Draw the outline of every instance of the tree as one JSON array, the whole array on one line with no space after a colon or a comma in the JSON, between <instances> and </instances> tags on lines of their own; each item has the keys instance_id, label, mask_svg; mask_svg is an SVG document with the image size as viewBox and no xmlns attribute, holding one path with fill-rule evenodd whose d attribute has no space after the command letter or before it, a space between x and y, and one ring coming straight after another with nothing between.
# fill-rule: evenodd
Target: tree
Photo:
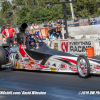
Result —
<instances>
[{"instance_id":1,"label":"tree","mask_svg":"<svg viewBox=\"0 0 100 100\"><path fill-rule=\"evenodd\" d=\"M4 22L3 18L0 18L0 26L1 28L4 24Z\"/></svg>"},{"instance_id":2,"label":"tree","mask_svg":"<svg viewBox=\"0 0 100 100\"><path fill-rule=\"evenodd\" d=\"M11 23L12 18L12 14L13 14L11 10L12 6L10 2L5 0L4 1L3 3L2 1L1 8L2 6L1 13L3 20L4 18L4 23L7 24L7 23Z\"/></svg>"},{"instance_id":3,"label":"tree","mask_svg":"<svg viewBox=\"0 0 100 100\"><path fill-rule=\"evenodd\" d=\"M77 3L73 4L75 16L80 17L87 17L92 15L93 16L96 12L97 14L97 2L94 2L94 0L77 0Z\"/></svg>"},{"instance_id":4,"label":"tree","mask_svg":"<svg viewBox=\"0 0 100 100\"><path fill-rule=\"evenodd\" d=\"M1 16L0 17L1 18L0 21L5 24L10 23L8 24L15 25L19 25L24 22L27 22L29 24L33 23L48 22L49 20L54 21L58 19L61 19L61 21L64 17L63 12L63 8L61 4L57 5L51 5L47 8L45 3L46 3L47 0L17 0L12 0L12 5L9 1L5 0L0 0L1 2L1 8L2 6L0 13ZM75 16L79 18L84 17L95 16L100 15L100 0L78 0L76 1L78 2L73 4L74 10L74 12ZM70 4L66 4L66 9L67 15L66 17L67 19L71 19L71 15ZM66 2L70 0L48 0L49 1L52 3L61 2Z\"/></svg>"}]
</instances>

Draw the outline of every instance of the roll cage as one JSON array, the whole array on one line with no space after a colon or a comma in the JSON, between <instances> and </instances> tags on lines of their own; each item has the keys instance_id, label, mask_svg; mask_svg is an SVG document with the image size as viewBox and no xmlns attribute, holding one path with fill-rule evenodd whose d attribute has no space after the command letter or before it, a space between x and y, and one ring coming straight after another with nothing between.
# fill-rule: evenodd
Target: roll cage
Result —
<instances>
[{"instance_id":1,"label":"roll cage","mask_svg":"<svg viewBox=\"0 0 100 100\"><path fill-rule=\"evenodd\" d=\"M30 35L25 35L23 39L23 45L26 45L27 49L30 49L30 45L29 40L30 38L34 38L37 44L38 44L38 48L37 49L41 48L42 47L48 47L42 40L40 36L36 34L28 34Z\"/></svg>"}]
</instances>

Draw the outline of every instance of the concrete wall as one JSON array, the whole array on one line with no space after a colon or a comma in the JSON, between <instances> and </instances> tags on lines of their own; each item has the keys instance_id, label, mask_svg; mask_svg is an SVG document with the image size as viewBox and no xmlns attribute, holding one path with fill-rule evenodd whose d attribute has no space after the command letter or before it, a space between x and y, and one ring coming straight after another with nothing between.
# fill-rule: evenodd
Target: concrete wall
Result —
<instances>
[{"instance_id":1,"label":"concrete wall","mask_svg":"<svg viewBox=\"0 0 100 100\"><path fill-rule=\"evenodd\" d=\"M100 33L100 24L98 25L91 25L87 26L73 27L68 27L68 31L71 37L72 36L73 37L78 35L82 36L84 32L85 35L93 36L94 35L99 35Z\"/></svg>"}]
</instances>

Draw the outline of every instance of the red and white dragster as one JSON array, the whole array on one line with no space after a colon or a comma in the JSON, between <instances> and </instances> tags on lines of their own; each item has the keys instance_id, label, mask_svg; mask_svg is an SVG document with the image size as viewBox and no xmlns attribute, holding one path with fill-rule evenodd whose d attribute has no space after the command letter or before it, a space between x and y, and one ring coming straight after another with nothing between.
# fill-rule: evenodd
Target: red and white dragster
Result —
<instances>
[{"instance_id":1,"label":"red and white dragster","mask_svg":"<svg viewBox=\"0 0 100 100\"><path fill-rule=\"evenodd\" d=\"M65 72L80 73L78 74L82 77L86 77L91 73L100 74L100 57L88 58L86 56L82 55L78 56L79 55L75 55L68 53L64 53L66 52L59 51L52 49L49 48L42 40L38 35L34 34L26 35L24 36L23 34L19 33L17 36L17 40L18 46L14 47L11 48L10 53L4 48L6 55L9 59L11 63L12 66L13 64L13 69L23 69L32 70L49 71L61 72ZM7 64L3 65L1 63L1 67L3 67L3 68L8 65Z\"/></svg>"},{"instance_id":2,"label":"red and white dragster","mask_svg":"<svg viewBox=\"0 0 100 100\"><path fill-rule=\"evenodd\" d=\"M47 71L64 72L69 72L76 73L78 72L81 77L86 77L91 73L95 73L99 74L100 72L100 60L95 59L91 58L88 58L82 55L80 56L74 55L67 53L51 49L40 39L41 41L38 40L39 38L39 36L31 34L30 35L26 35L23 40L23 44L21 44L17 47L13 47L11 51L12 52L10 56L11 61L13 64L13 68L15 69L19 69L36 70ZM38 36L38 39L35 38L37 38ZM33 43L34 41L34 45Z\"/></svg>"}]
</instances>

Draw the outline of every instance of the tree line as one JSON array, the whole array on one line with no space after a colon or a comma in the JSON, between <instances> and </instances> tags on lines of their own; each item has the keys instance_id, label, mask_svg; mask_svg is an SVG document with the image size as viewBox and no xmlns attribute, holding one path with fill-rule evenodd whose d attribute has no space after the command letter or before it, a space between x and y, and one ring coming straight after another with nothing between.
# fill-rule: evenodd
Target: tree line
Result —
<instances>
[{"instance_id":1,"label":"tree line","mask_svg":"<svg viewBox=\"0 0 100 100\"><path fill-rule=\"evenodd\" d=\"M47 5L45 3L48 1L51 3L64 2L66 2L70 0L12 0L12 3L11 3L7 0L0 0L1 5L0 16L0 28L3 24L4 25L8 23L12 26L16 26L19 25L24 22L29 23L27 24L38 23L52 21L54 21L58 19L62 20L64 17L63 12L63 8L61 4L57 5L50 5L48 8ZM73 3L74 15L79 18L85 17L96 16L100 15L100 0L77 0L78 1L75 3ZM71 11L70 6L70 4L66 4L66 10L67 14L66 18L68 19L72 19ZM72 1L76 1L76 0L72 0Z\"/></svg>"}]
</instances>

